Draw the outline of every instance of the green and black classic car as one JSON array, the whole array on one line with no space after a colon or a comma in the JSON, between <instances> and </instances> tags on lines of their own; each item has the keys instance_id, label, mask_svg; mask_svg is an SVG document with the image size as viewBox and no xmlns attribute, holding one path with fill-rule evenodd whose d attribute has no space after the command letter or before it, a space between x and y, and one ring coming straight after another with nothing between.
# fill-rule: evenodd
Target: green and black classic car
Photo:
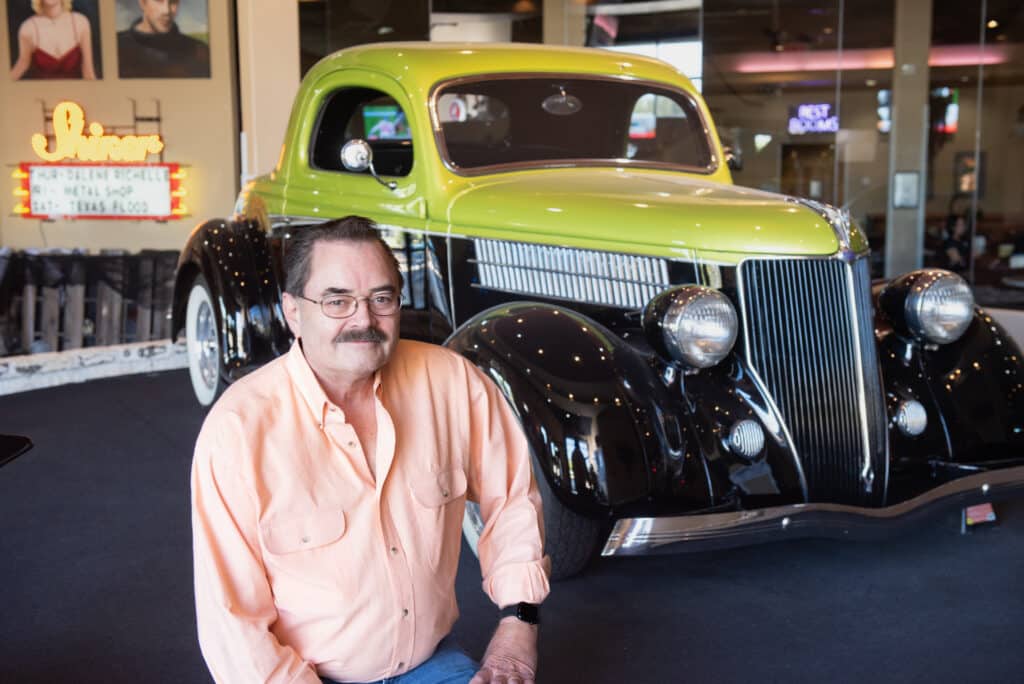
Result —
<instances>
[{"instance_id":1,"label":"green and black classic car","mask_svg":"<svg viewBox=\"0 0 1024 684\"><path fill-rule=\"evenodd\" d=\"M281 260L291 234L317 222L356 213L373 219L404 270L402 335L446 345L467 357L496 382L520 418L529 439L544 500L548 548L557 578L579 572L598 552L607 555L693 549L811 535L854 536L888 532L929 514L1019 492L1024 482L1024 372L1018 347L975 302L967 284L956 274L929 268L876 284L870 279L866 238L845 212L814 202L734 186L706 106L686 78L661 61L593 49L393 43L352 48L325 58L307 74L298 92L278 167L243 188L233 216L201 223L180 255L173 313L174 330L185 330L194 392L209 405L225 385L287 350L291 339L280 308ZM471 546L482 528L477 508L469 502L464 527Z\"/></svg>"}]
</instances>

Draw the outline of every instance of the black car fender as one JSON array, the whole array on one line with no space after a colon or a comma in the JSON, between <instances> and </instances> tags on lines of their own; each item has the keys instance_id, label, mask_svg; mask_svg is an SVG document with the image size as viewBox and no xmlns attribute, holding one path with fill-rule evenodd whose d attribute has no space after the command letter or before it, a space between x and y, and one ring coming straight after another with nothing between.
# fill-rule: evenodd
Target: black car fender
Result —
<instances>
[{"instance_id":1,"label":"black car fender","mask_svg":"<svg viewBox=\"0 0 1024 684\"><path fill-rule=\"evenodd\" d=\"M190 236L179 258L174 291L172 314L172 328L175 339L184 328L189 293L197 275L203 275L210 290L220 340L223 365L228 380L233 381L286 351L291 338L280 305L280 288L270 240L257 221L242 219L238 220L211 220L197 226Z\"/></svg>"},{"instance_id":2,"label":"black car fender","mask_svg":"<svg viewBox=\"0 0 1024 684\"><path fill-rule=\"evenodd\" d=\"M645 356L596 322L570 309L539 303L515 302L485 310L465 322L444 344L469 359L496 383L519 417L541 471L559 501L581 515L602 516L625 504L652 500L663 470L663 456L667 439L662 417L671 402L666 388ZM693 458L685 466L692 469L694 485L707 500L708 482L702 459ZM679 453L685 450L689 431L684 424L672 438Z\"/></svg>"},{"instance_id":3,"label":"black car fender","mask_svg":"<svg viewBox=\"0 0 1024 684\"><path fill-rule=\"evenodd\" d=\"M928 419L927 426L921 435L909 438L891 424L890 431L891 500L901 500L920 493L932 482L1011 464L1024 458L1024 368L1018 344L983 310L976 307L971 323L963 335L953 343L942 345L926 344L901 333L891 326L885 313L876 316L876 334L890 421L894 420L901 402L912 399L923 404Z\"/></svg>"},{"instance_id":4,"label":"black car fender","mask_svg":"<svg viewBox=\"0 0 1024 684\"><path fill-rule=\"evenodd\" d=\"M716 505L730 503L743 509L806 502L808 489L801 462L795 451L788 431L777 407L768 397L759 378L740 354L733 353L719 364L695 374L681 377L682 392L687 401L693 431L698 438L702 457L707 463ZM728 443L730 431L742 421L751 421L760 426L764 436L764 446L758 454L745 456L734 452Z\"/></svg>"},{"instance_id":5,"label":"black car fender","mask_svg":"<svg viewBox=\"0 0 1024 684\"><path fill-rule=\"evenodd\" d=\"M952 343L921 350L921 366L944 423L951 451L951 461L980 468L1024 457L1024 369L1020 348L998 323L982 309L976 307L974 319L962 337Z\"/></svg>"}]
</instances>

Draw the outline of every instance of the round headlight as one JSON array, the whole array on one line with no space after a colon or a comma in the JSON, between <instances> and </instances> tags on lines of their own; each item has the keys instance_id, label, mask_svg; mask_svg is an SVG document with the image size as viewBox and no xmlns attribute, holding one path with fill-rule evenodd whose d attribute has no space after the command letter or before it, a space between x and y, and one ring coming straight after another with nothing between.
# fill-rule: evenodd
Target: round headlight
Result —
<instances>
[{"instance_id":1,"label":"round headlight","mask_svg":"<svg viewBox=\"0 0 1024 684\"><path fill-rule=\"evenodd\" d=\"M673 358L695 368L708 368L720 362L733 349L738 329L738 321L735 309L729 299L719 291L702 286L690 285L667 290L652 301L645 314L645 328L659 337L665 351Z\"/></svg>"},{"instance_id":2,"label":"round headlight","mask_svg":"<svg viewBox=\"0 0 1024 684\"><path fill-rule=\"evenodd\" d=\"M937 269L932 269L925 272L910 288L904 304L907 325L916 336L937 344L946 344L955 341L961 337L972 321L974 309L974 298L971 289L961 277L953 273Z\"/></svg>"}]
</instances>

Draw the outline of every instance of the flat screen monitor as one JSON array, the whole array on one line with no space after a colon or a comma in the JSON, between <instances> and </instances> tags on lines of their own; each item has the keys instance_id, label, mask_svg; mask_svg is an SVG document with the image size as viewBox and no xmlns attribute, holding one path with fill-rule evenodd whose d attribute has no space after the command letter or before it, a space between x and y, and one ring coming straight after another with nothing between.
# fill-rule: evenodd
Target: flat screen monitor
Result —
<instances>
[{"instance_id":1,"label":"flat screen monitor","mask_svg":"<svg viewBox=\"0 0 1024 684\"><path fill-rule=\"evenodd\" d=\"M411 133L403 111L396 105L372 105L363 108L364 130L366 139L371 141L390 140L411 140Z\"/></svg>"}]
</instances>

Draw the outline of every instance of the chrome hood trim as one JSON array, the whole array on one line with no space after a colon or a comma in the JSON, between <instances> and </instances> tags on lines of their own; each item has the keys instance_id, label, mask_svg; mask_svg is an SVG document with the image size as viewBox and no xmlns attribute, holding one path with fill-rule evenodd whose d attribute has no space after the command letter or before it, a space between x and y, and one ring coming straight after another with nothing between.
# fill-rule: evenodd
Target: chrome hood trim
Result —
<instances>
[{"instance_id":1,"label":"chrome hood trim","mask_svg":"<svg viewBox=\"0 0 1024 684\"><path fill-rule=\"evenodd\" d=\"M624 518L616 522L602 551L602 555L637 555L667 551L700 550L803 537L873 538L897 530L905 523L916 523L922 518L944 509L950 510L993 500L1016 490L1024 490L1024 465L967 476L941 485L912 499L886 507L870 508L837 504L798 504L744 511L647 518Z\"/></svg>"}]
</instances>

